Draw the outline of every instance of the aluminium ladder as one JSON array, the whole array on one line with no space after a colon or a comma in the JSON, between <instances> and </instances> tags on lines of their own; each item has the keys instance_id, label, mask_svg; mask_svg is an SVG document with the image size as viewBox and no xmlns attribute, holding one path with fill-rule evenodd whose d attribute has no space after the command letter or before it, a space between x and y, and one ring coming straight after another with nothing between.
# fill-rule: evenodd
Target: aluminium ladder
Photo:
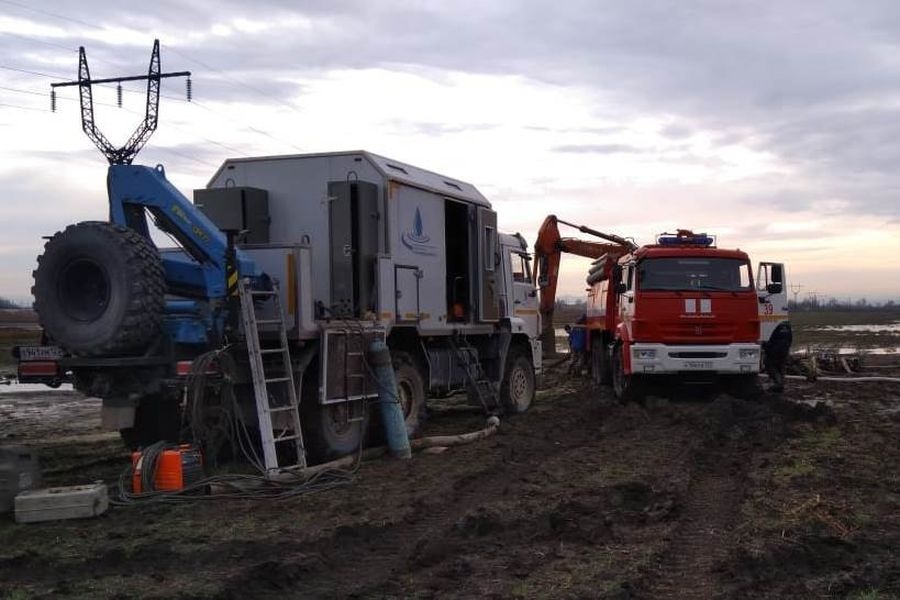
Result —
<instances>
[{"instance_id":1,"label":"aluminium ladder","mask_svg":"<svg viewBox=\"0 0 900 600\"><path fill-rule=\"evenodd\" d=\"M244 335L248 351L266 473L271 476L282 470L306 467L306 456L300 421L299 406L282 307L279 297L278 282L273 280L271 290L253 290L249 278L241 278L239 288ZM277 325L279 347L263 348L260 339L260 326ZM296 462L288 464L279 464L278 449L280 444L291 444L296 452ZM291 430L275 431L272 416L288 412L291 423ZM275 314L274 318L259 318L256 305L271 301ZM287 400L287 404L273 404L273 399ZM275 359L268 362L263 360L264 355ZM275 369L279 373L269 373Z\"/></svg>"},{"instance_id":2,"label":"aluminium ladder","mask_svg":"<svg viewBox=\"0 0 900 600\"><path fill-rule=\"evenodd\" d=\"M456 356L458 364L463 367L470 385L477 399L488 415L497 415L500 411L500 405L499 396L496 384L488 378L478 357L478 352L463 336L456 333L448 337L450 345ZM461 344L457 344L456 338L461 340Z\"/></svg>"}]
</instances>

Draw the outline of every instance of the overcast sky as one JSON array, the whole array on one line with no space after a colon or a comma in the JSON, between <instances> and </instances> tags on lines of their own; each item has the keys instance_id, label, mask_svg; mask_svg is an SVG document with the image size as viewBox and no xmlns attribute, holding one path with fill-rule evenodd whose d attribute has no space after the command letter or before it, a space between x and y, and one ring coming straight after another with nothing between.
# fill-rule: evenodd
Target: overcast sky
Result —
<instances>
[{"instance_id":1,"label":"overcast sky","mask_svg":"<svg viewBox=\"0 0 900 600\"><path fill-rule=\"evenodd\" d=\"M164 81L159 129L136 162L165 164L169 179L185 193L202 186L226 157L363 148L473 183L494 203L502 230L523 232L530 244L546 213L648 243L656 233L681 227L717 234L721 247L741 247L755 260L784 260L801 298L808 294L900 299L900 4L894 1L691 2L505 1L233 1L152 2L130 10L125 2L0 0L0 295L26 299L41 238L74 221L106 218L105 161L81 132L76 88L61 89L56 113L50 113L49 83L77 76L77 47L86 46L92 77L145 73L154 36L161 39L163 70L193 70L194 103L185 103L183 81ZM123 109L116 108L114 88L95 90L97 122L114 144L124 141L139 121L145 103L140 83L125 88ZM585 262L565 259L561 293L582 295Z\"/></svg>"}]
</instances>

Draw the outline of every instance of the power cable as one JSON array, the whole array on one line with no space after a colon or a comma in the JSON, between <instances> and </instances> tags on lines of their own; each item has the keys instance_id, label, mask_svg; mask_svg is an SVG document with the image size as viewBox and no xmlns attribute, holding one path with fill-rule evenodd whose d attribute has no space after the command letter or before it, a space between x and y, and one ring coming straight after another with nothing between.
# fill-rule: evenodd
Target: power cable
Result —
<instances>
[{"instance_id":1,"label":"power cable","mask_svg":"<svg viewBox=\"0 0 900 600\"><path fill-rule=\"evenodd\" d=\"M12 108L16 109L32 111L41 112L49 112L48 110L31 107L28 107L19 105L4 103L0 103L0 107Z\"/></svg>"},{"instance_id":2,"label":"power cable","mask_svg":"<svg viewBox=\"0 0 900 600\"><path fill-rule=\"evenodd\" d=\"M185 59L217 73L232 84L243 87L272 100L300 114L303 112L295 105L246 83L235 79L223 71L204 62L191 57L174 47L165 44L162 46ZM99 30L104 30L100 26L54 12L39 9L11 0L0 0L3 3L54 18L75 23ZM291 143L248 125L249 130L290 147L297 151L302 153L304 150ZM68 49L64 46L43 41L33 37L14 34L21 38L30 38L37 42ZM229 117L222 115L229 123L234 120ZM175 100L186 101L180 98L170 97ZM28 71L17 69L12 69L24 72ZM192 104L200 105L193 101Z\"/></svg>"}]
</instances>

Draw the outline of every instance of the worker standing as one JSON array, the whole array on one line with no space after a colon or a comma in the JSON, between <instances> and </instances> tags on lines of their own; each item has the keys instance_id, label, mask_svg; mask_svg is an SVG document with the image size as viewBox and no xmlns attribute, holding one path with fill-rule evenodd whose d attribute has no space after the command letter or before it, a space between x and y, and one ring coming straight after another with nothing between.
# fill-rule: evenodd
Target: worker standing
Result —
<instances>
[{"instance_id":1,"label":"worker standing","mask_svg":"<svg viewBox=\"0 0 900 600\"><path fill-rule=\"evenodd\" d=\"M570 363L568 373L580 376L585 362L586 350L586 329L584 325L586 318L583 316L578 319L574 325L566 325L565 329L568 333L570 353Z\"/></svg>"},{"instance_id":2,"label":"worker standing","mask_svg":"<svg viewBox=\"0 0 900 600\"><path fill-rule=\"evenodd\" d=\"M792 342L792 331L789 323L785 322L778 325L767 342L762 343L764 354L764 368L772 383L768 390L775 393L783 393L786 368Z\"/></svg>"}]
</instances>

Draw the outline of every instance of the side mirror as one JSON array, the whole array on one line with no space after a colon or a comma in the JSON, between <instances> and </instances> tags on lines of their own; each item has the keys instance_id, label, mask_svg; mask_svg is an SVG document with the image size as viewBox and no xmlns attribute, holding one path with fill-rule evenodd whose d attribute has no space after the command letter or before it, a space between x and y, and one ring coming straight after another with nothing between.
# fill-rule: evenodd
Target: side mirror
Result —
<instances>
[{"instance_id":1,"label":"side mirror","mask_svg":"<svg viewBox=\"0 0 900 600\"><path fill-rule=\"evenodd\" d=\"M615 265L612 272L614 281L615 280L621 280L623 272L623 267L620 265Z\"/></svg>"},{"instance_id":2,"label":"side mirror","mask_svg":"<svg viewBox=\"0 0 900 600\"><path fill-rule=\"evenodd\" d=\"M766 286L767 293L772 294L780 294L783 288L781 283L771 283Z\"/></svg>"},{"instance_id":3,"label":"side mirror","mask_svg":"<svg viewBox=\"0 0 900 600\"><path fill-rule=\"evenodd\" d=\"M616 284L616 293L618 294L622 294L626 293L627 289L627 284L624 282L620 282Z\"/></svg>"}]
</instances>

